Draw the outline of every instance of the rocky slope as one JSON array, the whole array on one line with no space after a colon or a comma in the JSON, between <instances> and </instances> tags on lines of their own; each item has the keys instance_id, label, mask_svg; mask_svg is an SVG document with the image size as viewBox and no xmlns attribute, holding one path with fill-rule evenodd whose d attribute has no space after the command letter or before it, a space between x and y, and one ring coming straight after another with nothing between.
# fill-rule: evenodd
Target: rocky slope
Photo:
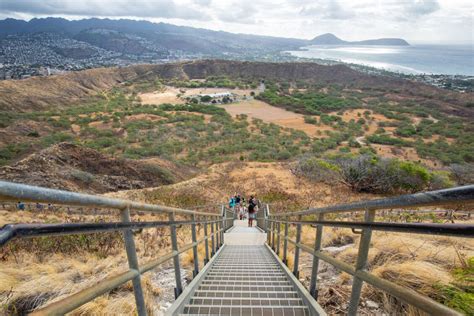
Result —
<instances>
[{"instance_id":1,"label":"rocky slope","mask_svg":"<svg viewBox=\"0 0 474 316\"><path fill-rule=\"evenodd\" d=\"M173 183L185 179L194 174L193 170L176 165L168 161L153 159L147 161L122 159L107 156L94 150L67 143L60 143L33 154L12 165L0 168L0 179L10 181L53 188L87 192L101 193L120 190L137 189Z\"/></svg>"}]
</instances>

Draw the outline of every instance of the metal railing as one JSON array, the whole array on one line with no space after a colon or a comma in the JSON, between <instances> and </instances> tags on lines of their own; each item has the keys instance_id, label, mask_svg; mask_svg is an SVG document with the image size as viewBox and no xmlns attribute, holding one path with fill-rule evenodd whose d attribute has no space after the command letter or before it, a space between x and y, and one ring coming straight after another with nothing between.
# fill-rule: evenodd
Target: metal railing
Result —
<instances>
[{"instance_id":1,"label":"metal railing","mask_svg":"<svg viewBox=\"0 0 474 316\"><path fill-rule=\"evenodd\" d=\"M469 204L474 203L474 184L450 189L394 197L319 208L312 208L304 211L270 214L270 206L266 205L257 220L258 226L267 232L268 236L267 242L276 254L280 255L281 242L280 238L283 239L283 248L282 261L287 265L288 247L288 242L294 245L293 273L297 278L299 274L299 261L300 249L313 256L309 291L314 298L318 298L317 279L319 260L323 260L340 270L353 276L353 282L348 311L348 315L356 315L360 299L363 281L391 295L408 304L433 315L461 315L457 312L411 289L403 287L374 275L367 271L368 257L371 239L372 231L383 231L451 236L473 238L474 234L474 225L468 224L438 224L416 223L395 223L375 222L376 210L417 208L424 206L441 206ZM355 233L360 234L359 248L355 267L322 252L323 226L335 227L350 228ZM324 220L325 214L349 212L360 212L364 212L364 221L360 222L348 221L330 221ZM315 226L316 233L314 246L310 247L301 243L301 237L302 225L308 225ZM289 225L296 225L296 233L295 240L289 238ZM284 234L281 231L284 224ZM356 229L361 229L357 233Z\"/></svg>"},{"instance_id":2,"label":"metal railing","mask_svg":"<svg viewBox=\"0 0 474 316\"><path fill-rule=\"evenodd\" d=\"M120 211L121 217L121 222L83 223L51 224L7 224L0 229L0 247L16 238L28 238L32 237L122 231L128 261L129 269L117 275L107 277L96 284L33 312L33 315L65 314L131 280L133 287L138 316L147 314L140 276L173 258L176 285L175 290L175 298L183 292L183 286L181 282L180 262L179 255L192 249L194 263L193 276L199 274L199 261L197 248L199 244L204 243L205 252L204 265L208 263L210 259L223 244L224 240L224 232L233 225L234 214L223 206L214 213L210 212L201 212L157 205L139 203L131 201L50 189L26 185L0 181L0 201L14 201L48 203L59 205L105 208ZM171 239L171 252L147 263L139 265L133 234L134 230L152 227L169 227ZM131 211L140 211L161 214L168 214L168 221L133 222L130 216ZM183 226L191 226L192 243L182 246L178 246L177 235L177 228ZM204 238L197 239L196 225L203 225ZM176 214L186 219L176 220ZM209 239L211 244L209 248Z\"/></svg>"}]
</instances>

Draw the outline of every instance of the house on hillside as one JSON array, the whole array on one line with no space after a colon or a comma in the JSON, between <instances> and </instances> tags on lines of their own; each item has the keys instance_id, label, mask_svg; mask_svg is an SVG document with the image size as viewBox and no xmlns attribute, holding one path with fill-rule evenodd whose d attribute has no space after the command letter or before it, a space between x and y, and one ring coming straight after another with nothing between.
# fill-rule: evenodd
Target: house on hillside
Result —
<instances>
[{"instance_id":1,"label":"house on hillside","mask_svg":"<svg viewBox=\"0 0 474 316\"><path fill-rule=\"evenodd\" d=\"M215 104L228 103L236 101L238 96L228 91L224 91L224 92L211 93L207 93L199 94L192 96L189 97L190 101L194 99L201 103L211 103Z\"/></svg>"}]
</instances>

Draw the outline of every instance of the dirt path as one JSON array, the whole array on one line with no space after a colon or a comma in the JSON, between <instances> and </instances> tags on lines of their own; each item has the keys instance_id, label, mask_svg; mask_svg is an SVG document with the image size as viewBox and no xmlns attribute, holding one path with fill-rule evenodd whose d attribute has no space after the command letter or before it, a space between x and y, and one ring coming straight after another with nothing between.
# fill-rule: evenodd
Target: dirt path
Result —
<instances>
[{"instance_id":1,"label":"dirt path","mask_svg":"<svg viewBox=\"0 0 474 316\"><path fill-rule=\"evenodd\" d=\"M316 126L312 124L305 123L303 115L288 111L268 104L262 101L256 100L249 100L220 106L222 107L233 116L241 114L245 114L250 118L256 118L268 123L273 123L287 128L291 128L303 131L310 136L315 136L318 130L322 130L320 126Z\"/></svg>"},{"instance_id":2,"label":"dirt path","mask_svg":"<svg viewBox=\"0 0 474 316\"><path fill-rule=\"evenodd\" d=\"M180 92L178 88L170 87L165 87L164 91L158 91L147 93L142 93L138 95L140 98L143 104L154 104L159 105L164 103L179 104L183 104L185 101L177 97Z\"/></svg>"}]
</instances>

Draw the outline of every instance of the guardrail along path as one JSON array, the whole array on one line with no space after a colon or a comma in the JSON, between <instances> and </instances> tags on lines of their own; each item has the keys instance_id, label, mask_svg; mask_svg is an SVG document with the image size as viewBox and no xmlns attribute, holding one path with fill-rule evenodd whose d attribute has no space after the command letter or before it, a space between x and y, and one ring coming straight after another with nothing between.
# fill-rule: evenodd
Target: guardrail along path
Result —
<instances>
[{"instance_id":1,"label":"guardrail along path","mask_svg":"<svg viewBox=\"0 0 474 316\"><path fill-rule=\"evenodd\" d=\"M0 201L13 202L18 201L70 206L106 208L121 213L121 222L45 224L9 224L0 228L0 246L4 246L13 239L75 234L122 231L129 265L129 269L119 274L106 277L97 283L31 312L35 315L60 315L68 313L127 282L132 281L138 316L146 315L147 311L141 283L141 275L150 271L169 260L173 261L176 285L175 292L176 300L166 313L170 315L190 314L199 315L327 315L317 303L318 291L318 269L320 259L352 276L352 288L347 311L347 315L357 315L363 283L368 283L403 302L432 315L461 315L458 312L411 289L403 287L372 274L367 268L372 231L378 231L449 236L460 238L472 238L474 234L474 224L402 223L381 222L384 217L377 217L377 211L392 209L416 209L429 206L438 208L474 205L474 185L389 198L309 209L296 212L283 212L270 214L270 204L261 205L256 220L257 227L247 227L246 221L235 220L236 214L224 206L199 207L203 211L189 210L43 188L0 181ZM335 227L348 228L360 236L356 264L352 265L334 258L321 250L324 227ZM168 227L171 238L171 248L169 253L144 263L137 256L133 231L153 227ZM300 250L313 256L309 292L298 280ZM193 252L193 281L184 288L181 282L181 266L179 255L189 250ZM168 220L152 221L132 221L130 213L135 211L168 214ZM301 243L302 225L315 228L316 237L314 245L309 246ZM364 215L347 220L327 220L324 215L361 211ZM178 243L177 230L187 226L191 231L192 243L183 246ZM289 270L286 264L289 255L293 256L293 271ZM205 250L204 258L199 257L197 247L202 244ZM197 225L202 226L204 236L197 236ZM289 234L290 225L296 228L296 234ZM287 250L290 243L293 247L292 254ZM205 264L201 270L198 263L202 260ZM472 209L466 208L469 215Z\"/></svg>"}]
</instances>

